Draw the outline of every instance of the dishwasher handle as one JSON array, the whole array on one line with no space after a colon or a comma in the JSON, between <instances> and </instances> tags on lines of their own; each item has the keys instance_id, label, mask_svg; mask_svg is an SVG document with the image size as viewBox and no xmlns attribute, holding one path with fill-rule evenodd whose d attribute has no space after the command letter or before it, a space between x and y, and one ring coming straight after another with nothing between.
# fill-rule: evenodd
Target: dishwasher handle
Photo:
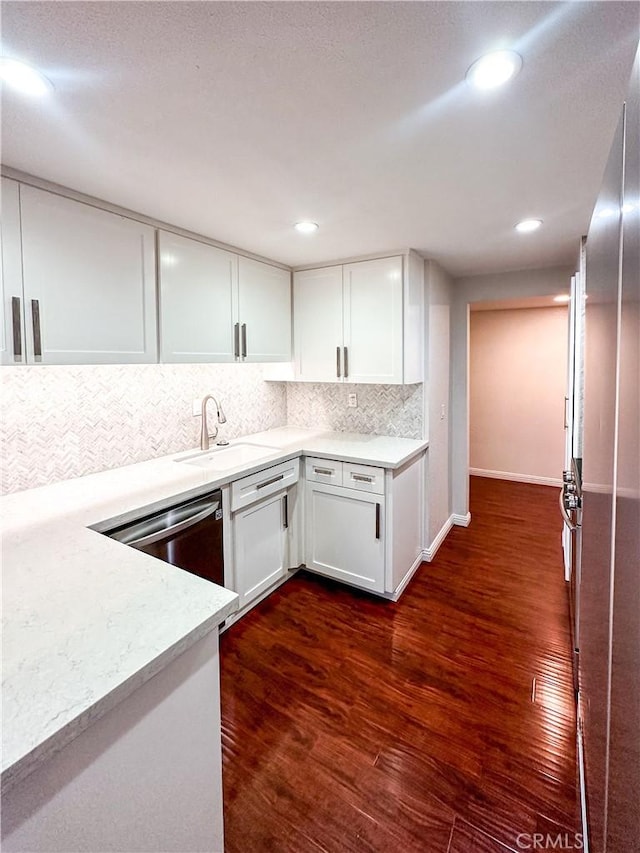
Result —
<instances>
[{"instance_id":1,"label":"dishwasher handle","mask_svg":"<svg viewBox=\"0 0 640 853\"><path fill-rule=\"evenodd\" d=\"M220 500L216 499L207 503L203 510L200 501L193 511L180 519L177 523L167 526L157 527L163 518L169 519L171 510L163 514L133 524L114 533L106 534L121 542L135 548L139 549L165 539L173 537L177 534L195 525L220 511Z\"/></svg>"}]
</instances>

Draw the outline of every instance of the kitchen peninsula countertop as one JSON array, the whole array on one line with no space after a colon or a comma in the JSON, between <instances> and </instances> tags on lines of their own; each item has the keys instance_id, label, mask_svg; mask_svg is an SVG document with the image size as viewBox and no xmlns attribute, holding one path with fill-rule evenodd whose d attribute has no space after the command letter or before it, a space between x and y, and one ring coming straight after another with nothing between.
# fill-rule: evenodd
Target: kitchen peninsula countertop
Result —
<instances>
[{"instance_id":1,"label":"kitchen peninsula countertop","mask_svg":"<svg viewBox=\"0 0 640 853\"><path fill-rule=\"evenodd\" d=\"M426 449L427 441L283 427L234 440L265 445L266 455L255 461L218 472L180 462L195 451L155 459L9 495L0 499L3 542L3 723L2 789L7 790L130 694L238 609L238 595L104 536L89 527L117 518L120 522L139 515L141 509L158 509L216 488L261 469L303 454L396 469Z\"/></svg>"}]
</instances>

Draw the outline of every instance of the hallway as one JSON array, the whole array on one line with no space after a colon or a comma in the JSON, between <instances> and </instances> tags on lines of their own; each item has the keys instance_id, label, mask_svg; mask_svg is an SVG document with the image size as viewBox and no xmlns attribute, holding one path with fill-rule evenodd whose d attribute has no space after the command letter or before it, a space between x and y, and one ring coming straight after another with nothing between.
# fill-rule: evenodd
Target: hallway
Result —
<instances>
[{"instance_id":1,"label":"hallway","mask_svg":"<svg viewBox=\"0 0 640 853\"><path fill-rule=\"evenodd\" d=\"M393 604L302 572L221 636L223 770L226 853L341 851L420 851L424 853L474 853L524 849L532 833L575 833L575 733L567 596L563 579L557 489L475 477L471 479L471 526L453 529L432 563L421 567L399 603Z\"/></svg>"}]
</instances>

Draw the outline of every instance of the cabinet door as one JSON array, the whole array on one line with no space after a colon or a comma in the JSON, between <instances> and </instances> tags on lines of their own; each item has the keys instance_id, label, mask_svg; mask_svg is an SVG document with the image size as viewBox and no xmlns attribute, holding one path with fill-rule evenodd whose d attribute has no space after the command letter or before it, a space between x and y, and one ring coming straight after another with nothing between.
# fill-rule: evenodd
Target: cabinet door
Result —
<instances>
[{"instance_id":1,"label":"cabinet door","mask_svg":"<svg viewBox=\"0 0 640 853\"><path fill-rule=\"evenodd\" d=\"M257 362L291 361L291 272L257 261L239 257L239 317L241 325L241 344L244 361Z\"/></svg>"},{"instance_id":2,"label":"cabinet door","mask_svg":"<svg viewBox=\"0 0 640 853\"><path fill-rule=\"evenodd\" d=\"M28 354L33 361L54 364L155 362L157 357L154 230L136 221L21 184L20 192L25 310Z\"/></svg>"},{"instance_id":3,"label":"cabinet door","mask_svg":"<svg viewBox=\"0 0 640 853\"><path fill-rule=\"evenodd\" d=\"M236 255L201 242L167 232L159 231L160 327L161 359L165 362L232 362L239 351L239 328L237 341L234 335L234 299L237 286L238 263Z\"/></svg>"},{"instance_id":4,"label":"cabinet door","mask_svg":"<svg viewBox=\"0 0 640 853\"><path fill-rule=\"evenodd\" d=\"M306 495L306 565L308 569L341 581L375 592L384 592L384 496L353 492L347 489L316 483L308 483Z\"/></svg>"},{"instance_id":5,"label":"cabinet door","mask_svg":"<svg viewBox=\"0 0 640 853\"><path fill-rule=\"evenodd\" d=\"M343 309L342 286L342 266L336 266L321 269L309 270L294 273L294 340L296 375L298 380L333 382L342 381Z\"/></svg>"},{"instance_id":6,"label":"cabinet door","mask_svg":"<svg viewBox=\"0 0 640 853\"><path fill-rule=\"evenodd\" d=\"M403 268L401 257L394 257L344 265L344 345L347 351L347 381L357 383L399 384L403 381Z\"/></svg>"},{"instance_id":7,"label":"cabinet door","mask_svg":"<svg viewBox=\"0 0 640 853\"><path fill-rule=\"evenodd\" d=\"M241 608L247 604L279 579L285 576L288 568L288 541L287 496L283 492L256 503L236 513L233 517L234 547L236 591L239 595Z\"/></svg>"},{"instance_id":8,"label":"cabinet door","mask_svg":"<svg viewBox=\"0 0 640 853\"><path fill-rule=\"evenodd\" d=\"M0 249L1 253L0 282L2 318L0 324L0 343L1 361L5 364L18 364L26 361L24 324L20 222L19 187L17 182L2 177L2 184L0 228Z\"/></svg>"}]
</instances>

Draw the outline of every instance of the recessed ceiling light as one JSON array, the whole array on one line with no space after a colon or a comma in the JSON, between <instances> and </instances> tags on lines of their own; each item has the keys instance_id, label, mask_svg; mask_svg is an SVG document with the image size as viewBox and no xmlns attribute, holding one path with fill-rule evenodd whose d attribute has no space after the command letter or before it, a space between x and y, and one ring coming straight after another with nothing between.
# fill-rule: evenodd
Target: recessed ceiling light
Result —
<instances>
[{"instance_id":1,"label":"recessed ceiling light","mask_svg":"<svg viewBox=\"0 0 640 853\"><path fill-rule=\"evenodd\" d=\"M301 233L308 234L314 233L319 227L317 223L310 221L301 221L295 224L295 229Z\"/></svg>"},{"instance_id":2,"label":"recessed ceiling light","mask_svg":"<svg viewBox=\"0 0 640 853\"><path fill-rule=\"evenodd\" d=\"M538 219L527 219L523 220L515 225L515 230L521 233L530 233L540 228L542 224L542 220Z\"/></svg>"},{"instance_id":3,"label":"recessed ceiling light","mask_svg":"<svg viewBox=\"0 0 640 853\"><path fill-rule=\"evenodd\" d=\"M571 300L569 299L571 298L569 294L560 294L554 297L553 296L553 301L557 303L567 303Z\"/></svg>"},{"instance_id":4,"label":"recessed ceiling light","mask_svg":"<svg viewBox=\"0 0 640 853\"><path fill-rule=\"evenodd\" d=\"M517 52L510 50L500 50L486 54L475 61L466 72L466 81L478 90L489 90L501 86L516 75L521 70L523 63L522 57Z\"/></svg>"},{"instance_id":5,"label":"recessed ceiling light","mask_svg":"<svg viewBox=\"0 0 640 853\"><path fill-rule=\"evenodd\" d=\"M8 86L21 94L34 97L41 97L51 92L54 88L52 83L37 69L26 63L6 57L0 57L0 80Z\"/></svg>"}]
</instances>

